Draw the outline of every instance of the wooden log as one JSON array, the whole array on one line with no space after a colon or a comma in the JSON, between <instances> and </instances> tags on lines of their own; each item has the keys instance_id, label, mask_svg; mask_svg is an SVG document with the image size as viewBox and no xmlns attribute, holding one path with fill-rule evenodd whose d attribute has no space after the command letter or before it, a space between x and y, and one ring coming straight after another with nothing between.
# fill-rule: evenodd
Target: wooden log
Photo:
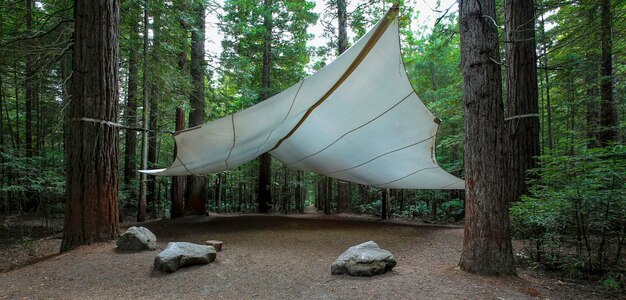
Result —
<instances>
[{"instance_id":1,"label":"wooden log","mask_svg":"<svg viewBox=\"0 0 626 300\"><path fill-rule=\"evenodd\" d=\"M223 242L222 241L212 240L207 240L205 243L208 245L213 246L217 252L220 252L222 250L222 246Z\"/></svg>"}]
</instances>

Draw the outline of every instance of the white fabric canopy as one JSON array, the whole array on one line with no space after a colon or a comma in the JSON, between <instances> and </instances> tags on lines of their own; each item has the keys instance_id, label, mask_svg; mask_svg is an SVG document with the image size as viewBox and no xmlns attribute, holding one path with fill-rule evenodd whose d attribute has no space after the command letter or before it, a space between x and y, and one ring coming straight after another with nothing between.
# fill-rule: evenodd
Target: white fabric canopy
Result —
<instances>
[{"instance_id":1,"label":"white fabric canopy","mask_svg":"<svg viewBox=\"0 0 626 300\"><path fill-rule=\"evenodd\" d=\"M418 98L407 77L401 56L397 12L394 7L374 28L334 61L316 73L279 94L247 109L214 121L175 133L177 157L171 166L165 169L143 171L149 174L171 176L215 173L234 168L268 152L292 169L314 172L343 180L385 188L430 189L464 189L464 181L448 173L439 167L435 159L435 138L439 121Z\"/></svg>"}]
</instances>

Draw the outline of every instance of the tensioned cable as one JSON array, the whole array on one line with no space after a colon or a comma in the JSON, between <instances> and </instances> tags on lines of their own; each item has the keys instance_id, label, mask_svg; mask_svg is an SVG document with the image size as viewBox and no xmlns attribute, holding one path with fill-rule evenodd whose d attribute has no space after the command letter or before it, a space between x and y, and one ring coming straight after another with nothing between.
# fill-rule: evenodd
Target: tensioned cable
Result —
<instances>
[{"instance_id":1,"label":"tensioned cable","mask_svg":"<svg viewBox=\"0 0 626 300\"><path fill-rule=\"evenodd\" d=\"M394 150L381 154L367 161L355 166L337 171L329 172L322 173L327 175L346 171L354 169L362 166L380 158L389 154L406 149L411 147L422 143L431 139L435 137L437 135L434 135L427 138L414 143Z\"/></svg>"},{"instance_id":2,"label":"tensioned cable","mask_svg":"<svg viewBox=\"0 0 626 300\"><path fill-rule=\"evenodd\" d=\"M303 79L300 84L292 100L291 106L290 107L287 113L284 118L279 125L273 128L267 136L266 139L257 149L254 156L256 157L259 151L267 142L275 130L277 128L281 126L286 120L290 114L290 113L299 94L300 90L306 79Z\"/></svg>"},{"instance_id":3,"label":"tensioned cable","mask_svg":"<svg viewBox=\"0 0 626 300\"><path fill-rule=\"evenodd\" d=\"M318 154L324 151L329 148L343 138L348 135L364 127L369 124L378 119L392 110L402 103L412 95L416 92L413 91L392 106L374 118L359 126L353 129L348 131L342 135L334 141L325 147L314 153L306 156L296 161L286 163L286 165L293 165Z\"/></svg>"},{"instance_id":4,"label":"tensioned cable","mask_svg":"<svg viewBox=\"0 0 626 300\"><path fill-rule=\"evenodd\" d=\"M228 164L228 159L229 159L234 148L236 143L236 133L234 117L235 114L231 114L231 119L233 134L233 143L230 149L227 157L225 160L226 169L230 168L229 167Z\"/></svg>"},{"instance_id":5,"label":"tensioned cable","mask_svg":"<svg viewBox=\"0 0 626 300\"><path fill-rule=\"evenodd\" d=\"M461 179L461 180L453 182L453 183L446 185L443 186L436 189L444 189L450 186L460 182L464 182L465 181Z\"/></svg>"},{"instance_id":6,"label":"tensioned cable","mask_svg":"<svg viewBox=\"0 0 626 300\"><path fill-rule=\"evenodd\" d=\"M428 167L420 169L407 175L402 177L395 180L380 184L374 184L374 186L381 187L383 187L390 184L401 180L418 173L425 170L434 169L438 169L439 167L440 166L436 166L434 167Z\"/></svg>"},{"instance_id":7,"label":"tensioned cable","mask_svg":"<svg viewBox=\"0 0 626 300\"><path fill-rule=\"evenodd\" d=\"M293 135L301 126L315 109L319 106L333 94L353 72L361 63L377 43L378 41L386 31L386 30L395 19L399 10L398 4L394 4L385 15L382 21L376 29L375 31L351 64L348 68L328 91L314 104L310 107L296 125L291 130L287 135L280 139L274 147L270 151L276 150L282 143Z\"/></svg>"}]
</instances>

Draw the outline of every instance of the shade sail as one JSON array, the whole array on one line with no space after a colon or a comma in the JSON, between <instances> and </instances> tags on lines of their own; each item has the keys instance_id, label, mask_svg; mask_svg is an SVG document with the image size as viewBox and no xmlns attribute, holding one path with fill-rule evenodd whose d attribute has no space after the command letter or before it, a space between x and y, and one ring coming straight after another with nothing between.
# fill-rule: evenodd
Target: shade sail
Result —
<instances>
[{"instance_id":1,"label":"shade sail","mask_svg":"<svg viewBox=\"0 0 626 300\"><path fill-rule=\"evenodd\" d=\"M143 171L149 174L168 176L208 174L234 168L268 152L292 169L314 172L343 180L385 188L434 189L464 189L464 181L449 174L438 166L435 157L435 141L439 120L428 110L415 93L406 74L401 55L397 14L397 8L393 8L379 23L353 46L324 68L279 94L249 108L203 125L175 133L177 156L171 166L165 169Z\"/></svg>"}]
</instances>

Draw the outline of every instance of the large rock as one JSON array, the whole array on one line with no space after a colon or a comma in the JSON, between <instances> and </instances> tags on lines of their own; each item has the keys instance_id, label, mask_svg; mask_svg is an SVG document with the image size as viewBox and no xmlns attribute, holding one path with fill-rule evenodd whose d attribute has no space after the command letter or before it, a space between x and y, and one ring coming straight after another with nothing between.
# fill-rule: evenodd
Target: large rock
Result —
<instances>
[{"instance_id":1,"label":"large rock","mask_svg":"<svg viewBox=\"0 0 626 300\"><path fill-rule=\"evenodd\" d=\"M157 239L155 235L148 229L144 227L138 227L132 226L124 233L119 237L116 243L119 250L124 251L133 251L150 250L154 250L158 247L157 243Z\"/></svg>"},{"instance_id":2,"label":"large rock","mask_svg":"<svg viewBox=\"0 0 626 300\"><path fill-rule=\"evenodd\" d=\"M331 266L331 270L332 274L342 274L347 273L354 276L370 276L384 273L395 267L397 262L394 257L389 251L382 249L373 241L369 241L349 248L349 249L339 256L335 262Z\"/></svg>"},{"instance_id":3,"label":"large rock","mask_svg":"<svg viewBox=\"0 0 626 300\"><path fill-rule=\"evenodd\" d=\"M208 264L216 259L216 252L214 247L184 242L169 242L164 251L160 252L155 259L154 265L158 270L170 273L175 271L181 267L202 264Z\"/></svg>"}]
</instances>

